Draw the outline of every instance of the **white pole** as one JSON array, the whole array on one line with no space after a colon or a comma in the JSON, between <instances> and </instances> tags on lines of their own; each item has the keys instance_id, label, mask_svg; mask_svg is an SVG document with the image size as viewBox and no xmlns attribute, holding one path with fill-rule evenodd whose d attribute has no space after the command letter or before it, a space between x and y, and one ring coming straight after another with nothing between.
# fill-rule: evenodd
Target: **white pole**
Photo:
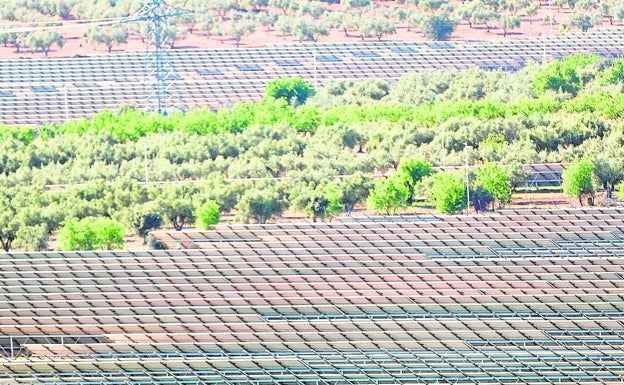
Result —
<instances>
[{"instance_id":1,"label":"white pole","mask_svg":"<svg viewBox=\"0 0 624 385\"><path fill-rule=\"evenodd\" d=\"M470 192L469 187L470 189L469 182L469 178L468 157L468 150L467 141L465 144L465 158L466 178L466 186L467 206L467 210L469 213L470 209Z\"/></svg>"},{"instance_id":2,"label":"white pole","mask_svg":"<svg viewBox=\"0 0 624 385\"><path fill-rule=\"evenodd\" d=\"M146 187L149 183L148 168L148 157L147 150L148 148L147 143L144 143L144 151L145 169L145 181Z\"/></svg>"}]
</instances>

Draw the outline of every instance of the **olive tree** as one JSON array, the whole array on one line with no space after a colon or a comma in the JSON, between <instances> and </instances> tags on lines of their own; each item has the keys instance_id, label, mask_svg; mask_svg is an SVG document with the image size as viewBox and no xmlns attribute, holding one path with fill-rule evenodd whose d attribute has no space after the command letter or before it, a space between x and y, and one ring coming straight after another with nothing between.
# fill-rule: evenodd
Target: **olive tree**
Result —
<instances>
[{"instance_id":1,"label":"olive tree","mask_svg":"<svg viewBox=\"0 0 624 385\"><path fill-rule=\"evenodd\" d=\"M436 209L442 213L453 214L466 208L466 192L465 187L460 177L453 173L447 172L441 172L433 175L433 183L429 198L433 203Z\"/></svg>"},{"instance_id":2,"label":"olive tree","mask_svg":"<svg viewBox=\"0 0 624 385\"><path fill-rule=\"evenodd\" d=\"M501 166L494 163L487 163L477 168L476 173L476 178L475 182L477 186L482 186L485 191L492 197L492 209L493 208L497 201L500 207L511 202L512 195L511 188L511 184L506 170Z\"/></svg>"},{"instance_id":3,"label":"olive tree","mask_svg":"<svg viewBox=\"0 0 624 385\"><path fill-rule=\"evenodd\" d=\"M410 193L409 189L401 178L391 177L386 179L379 179L371 190L367 202L369 209L374 210L377 214L382 212L391 215L395 214L397 210L405 205Z\"/></svg>"},{"instance_id":4,"label":"olive tree","mask_svg":"<svg viewBox=\"0 0 624 385\"><path fill-rule=\"evenodd\" d=\"M567 167L562 174L562 186L564 194L571 197L577 197L580 205L583 205L583 197L587 197L590 204L591 202L589 198L593 199L595 193L594 176L594 166L590 159L585 158Z\"/></svg>"}]
</instances>

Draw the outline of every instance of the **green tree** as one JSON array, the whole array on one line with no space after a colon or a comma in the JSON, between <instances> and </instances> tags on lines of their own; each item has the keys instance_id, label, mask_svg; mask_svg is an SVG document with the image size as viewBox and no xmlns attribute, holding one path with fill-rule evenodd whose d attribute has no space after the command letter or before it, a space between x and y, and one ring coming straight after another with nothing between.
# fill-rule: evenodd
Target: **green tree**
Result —
<instances>
[{"instance_id":1,"label":"green tree","mask_svg":"<svg viewBox=\"0 0 624 385\"><path fill-rule=\"evenodd\" d=\"M440 172L433 175L433 183L430 195L430 199L433 203L436 209L442 213L446 213L453 214L466 208L466 192L464 184L458 176L449 172Z\"/></svg>"},{"instance_id":2,"label":"green tree","mask_svg":"<svg viewBox=\"0 0 624 385\"><path fill-rule=\"evenodd\" d=\"M506 170L501 166L494 163L487 163L477 168L476 173L476 177L475 184L483 187L492 197L492 206L493 210L497 201L500 207L501 207L510 202L512 197L511 188L511 184Z\"/></svg>"},{"instance_id":3,"label":"green tree","mask_svg":"<svg viewBox=\"0 0 624 385\"><path fill-rule=\"evenodd\" d=\"M16 235L16 242L19 247L25 250L40 251L47 250L48 246L49 233L48 228L45 224L38 224L36 225L20 227Z\"/></svg>"},{"instance_id":4,"label":"green tree","mask_svg":"<svg viewBox=\"0 0 624 385\"><path fill-rule=\"evenodd\" d=\"M325 24L323 21L316 20L308 16L300 17L294 19L292 25L292 31L300 42L305 41L310 41L317 42L320 36L325 36L329 33Z\"/></svg>"},{"instance_id":5,"label":"green tree","mask_svg":"<svg viewBox=\"0 0 624 385\"><path fill-rule=\"evenodd\" d=\"M437 13L435 14L423 16L420 22L421 29L424 35L430 39L440 41L449 40L456 27L456 21L452 19L450 15L446 13Z\"/></svg>"},{"instance_id":6,"label":"green tree","mask_svg":"<svg viewBox=\"0 0 624 385\"><path fill-rule=\"evenodd\" d=\"M291 192L290 197L293 209L303 211L311 218L315 221L319 218L325 220L329 216L338 214L343 208L340 202L342 195L337 182L333 182L318 184L312 182L308 183L301 183Z\"/></svg>"},{"instance_id":7,"label":"green tree","mask_svg":"<svg viewBox=\"0 0 624 385\"><path fill-rule=\"evenodd\" d=\"M251 217L258 223L265 223L272 218L276 216L280 216L288 204L273 187L268 189L250 189L245 192L240 199L236 207L238 212L236 216L248 223Z\"/></svg>"},{"instance_id":8,"label":"green tree","mask_svg":"<svg viewBox=\"0 0 624 385\"><path fill-rule=\"evenodd\" d=\"M346 7L351 8L358 10L359 14L361 15L365 8L370 6L371 4L371 0L343 0L340 2L346 6Z\"/></svg>"},{"instance_id":9,"label":"green tree","mask_svg":"<svg viewBox=\"0 0 624 385\"><path fill-rule=\"evenodd\" d=\"M501 17L500 24L505 36L507 36L508 32L513 29L519 28L521 24L521 20L519 16L513 15L505 15Z\"/></svg>"},{"instance_id":10,"label":"green tree","mask_svg":"<svg viewBox=\"0 0 624 385\"><path fill-rule=\"evenodd\" d=\"M585 158L569 166L562 172L562 186L564 194L571 197L578 197L580 205L583 205L583 197L594 198L595 189L594 180L594 166L591 160L587 158Z\"/></svg>"},{"instance_id":11,"label":"green tree","mask_svg":"<svg viewBox=\"0 0 624 385\"><path fill-rule=\"evenodd\" d=\"M210 10L216 12L223 22L225 21L228 13L229 12L237 8L238 4L236 0L206 0L206 7Z\"/></svg>"},{"instance_id":12,"label":"green tree","mask_svg":"<svg viewBox=\"0 0 624 385\"><path fill-rule=\"evenodd\" d=\"M250 20L241 19L243 20L232 20L229 24L228 33L236 43L236 46L239 47L242 39L245 35L252 33L255 29L255 24Z\"/></svg>"},{"instance_id":13,"label":"green tree","mask_svg":"<svg viewBox=\"0 0 624 385\"><path fill-rule=\"evenodd\" d=\"M0 243L5 252L9 251L13 242L17 238L17 234L21 226L16 216L16 212L15 208L7 196L2 196L0 199Z\"/></svg>"},{"instance_id":14,"label":"green tree","mask_svg":"<svg viewBox=\"0 0 624 385\"><path fill-rule=\"evenodd\" d=\"M45 214L47 206L44 202L40 189L35 187L27 187L20 186L0 189L0 244L7 253L11 248L15 240L21 245L27 245L39 243L34 239L27 239L27 235L35 231L30 227L41 225L45 227L46 233L49 228Z\"/></svg>"},{"instance_id":15,"label":"green tree","mask_svg":"<svg viewBox=\"0 0 624 385\"><path fill-rule=\"evenodd\" d=\"M417 183L421 181L423 177L430 175L432 172L432 165L424 160L414 159L403 159L399 163L395 177L402 181L409 190L409 196L407 202L409 205L413 202L414 188Z\"/></svg>"},{"instance_id":16,"label":"green tree","mask_svg":"<svg viewBox=\"0 0 624 385\"><path fill-rule=\"evenodd\" d=\"M186 197L178 197L170 200L165 197L161 197L160 206L164 217L168 219L169 223L173 226L176 231L181 231L185 224L192 223L194 220L194 207L190 198Z\"/></svg>"},{"instance_id":17,"label":"green tree","mask_svg":"<svg viewBox=\"0 0 624 385\"><path fill-rule=\"evenodd\" d=\"M124 28L120 26L116 26L107 28L97 26L89 29L85 32L84 36L88 43L94 42L98 43L103 44L107 47L109 53L111 52L114 45L117 44L123 44L127 43L128 33Z\"/></svg>"},{"instance_id":18,"label":"green tree","mask_svg":"<svg viewBox=\"0 0 624 385\"><path fill-rule=\"evenodd\" d=\"M525 9L526 15L527 15L529 19L529 23L532 24L533 20L533 17L537 15L538 11L538 8L536 4L532 3L530 3Z\"/></svg>"},{"instance_id":19,"label":"green tree","mask_svg":"<svg viewBox=\"0 0 624 385\"><path fill-rule=\"evenodd\" d=\"M268 0L268 5L273 8L277 8L281 10L285 16L287 14L293 0Z\"/></svg>"},{"instance_id":20,"label":"green tree","mask_svg":"<svg viewBox=\"0 0 624 385\"><path fill-rule=\"evenodd\" d=\"M582 32L587 32L591 28L593 28L595 23L593 15L589 14L586 12L575 12L570 18L570 25L580 28Z\"/></svg>"},{"instance_id":21,"label":"green tree","mask_svg":"<svg viewBox=\"0 0 624 385\"><path fill-rule=\"evenodd\" d=\"M195 187L189 184L182 184L180 185L168 185L163 187L157 199L156 207L159 207L160 213L177 231L181 231L185 224L193 223L194 219L194 214L195 208L192 201L192 195L196 192Z\"/></svg>"},{"instance_id":22,"label":"green tree","mask_svg":"<svg viewBox=\"0 0 624 385\"><path fill-rule=\"evenodd\" d=\"M603 85L615 84L624 82L624 59L618 59L613 61L613 63L608 68L603 71L599 72L596 77L599 83Z\"/></svg>"},{"instance_id":23,"label":"green tree","mask_svg":"<svg viewBox=\"0 0 624 385\"><path fill-rule=\"evenodd\" d=\"M120 223L108 218L98 217L100 218L88 217L80 220L72 219L64 221L58 233L58 240L61 250L93 250L97 248L108 250L119 249L124 246L124 228Z\"/></svg>"},{"instance_id":24,"label":"green tree","mask_svg":"<svg viewBox=\"0 0 624 385\"><path fill-rule=\"evenodd\" d=\"M135 211L132 219L132 227L135 231L138 236L142 237L145 242L150 230L158 228L162 225L162 219L161 215L154 210L144 209L140 209Z\"/></svg>"},{"instance_id":25,"label":"green tree","mask_svg":"<svg viewBox=\"0 0 624 385\"><path fill-rule=\"evenodd\" d=\"M218 205L215 201L209 200L202 205L197 208L194 215L196 219L195 223L198 228L203 229L209 229L213 225L218 223L220 219L220 210Z\"/></svg>"},{"instance_id":26,"label":"green tree","mask_svg":"<svg viewBox=\"0 0 624 385\"><path fill-rule=\"evenodd\" d=\"M619 199L622 201L624 201L624 182L620 182L616 187L617 195L618 199Z\"/></svg>"},{"instance_id":27,"label":"green tree","mask_svg":"<svg viewBox=\"0 0 624 385\"><path fill-rule=\"evenodd\" d=\"M399 208L405 205L410 192L403 180L391 176L390 178L377 180L367 200L367 205L369 209L373 210L377 213L383 212L389 215L394 215Z\"/></svg>"},{"instance_id":28,"label":"green tree","mask_svg":"<svg viewBox=\"0 0 624 385\"><path fill-rule=\"evenodd\" d=\"M355 205L365 200L369 196L371 181L369 177L360 172L356 172L352 177L343 179L340 183L340 189L342 194L339 202L344 206L348 215L350 215Z\"/></svg>"},{"instance_id":29,"label":"green tree","mask_svg":"<svg viewBox=\"0 0 624 385\"><path fill-rule=\"evenodd\" d=\"M585 68L595 63L599 58L595 55L591 55L579 54L566 57L562 60L557 60L550 62L541 70L535 75L532 81L532 88L538 96L549 90L557 92L562 91L574 95L580 90L582 84L582 80L579 73Z\"/></svg>"},{"instance_id":30,"label":"green tree","mask_svg":"<svg viewBox=\"0 0 624 385\"><path fill-rule=\"evenodd\" d=\"M277 78L267 83L265 93L265 98L276 99L283 99L292 105L303 105L309 97L315 94L315 92L311 84L300 77L293 77L291 78Z\"/></svg>"}]
</instances>

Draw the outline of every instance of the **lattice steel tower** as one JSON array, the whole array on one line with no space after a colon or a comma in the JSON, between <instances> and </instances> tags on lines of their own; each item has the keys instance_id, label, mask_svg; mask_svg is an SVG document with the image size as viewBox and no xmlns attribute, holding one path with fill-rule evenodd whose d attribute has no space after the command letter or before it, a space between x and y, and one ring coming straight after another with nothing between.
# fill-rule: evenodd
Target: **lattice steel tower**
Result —
<instances>
[{"instance_id":1,"label":"lattice steel tower","mask_svg":"<svg viewBox=\"0 0 624 385\"><path fill-rule=\"evenodd\" d=\"M167 5L164 0L147 0L146 4L134 14L124 19L125 22L134 22L147 21L146 37L148 44L146 52L144 73L142 109L146 112L155 112L166 115L173 110L183 110L183 104L179 92L175 86L175 81L179 79L169 50L163 47L168 44L171 38L167 23L168 19L191 13L190 11Z\"/></svg>"}]
</instances>

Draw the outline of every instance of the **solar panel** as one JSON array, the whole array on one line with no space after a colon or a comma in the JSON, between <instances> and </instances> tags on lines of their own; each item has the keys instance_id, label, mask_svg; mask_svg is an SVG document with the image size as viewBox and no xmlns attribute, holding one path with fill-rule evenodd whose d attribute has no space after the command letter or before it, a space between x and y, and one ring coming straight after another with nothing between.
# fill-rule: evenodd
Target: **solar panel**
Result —
<instances>
[{"instance_id":1,"label":"solar panel","mask_svg":"<svg viewBox=\"0 0 624 385\"><path fill-rule=\"evenodd\" d=\"M238 70L246 72L263 71L263 68L258 65L254 64L239 64L235 66Z\"/></svg>"},{"instance_id":2,"label":"solar panel","mask_svg":"<svg viewBox=\"0 0 624 385\"><path fill-rule=\"evenodd\" d=\"M202 70L197 70L197 73L202 76L216 76L223 75L223 74L220 70L214 69L200 69Z\"/></svg>"},{"instance_id":3,"label":"solar panel","mask_svg":"<svg viewBox=\"0 0 624 385\"><path fill-rule=\"evenodd\" d=\"M318 62L328 63L335 62L341 62L342 60L341 58L335 55L316 55L314 59Z\"/></svg>"},{"instance_id":4,"label":"solar panel","mask_svg":"<svg viewBox=\"0 0 624 385\"><path fill-rule=\"evenodd\" d=\"M276 64L283 67L297 67L303 65L297 60L275 60Z\"/></svg>"},{"instance_id":5,"label":"solar panel","mask_svg":"<svg viewBox=\"0 0 624 385\"><path fill-rule=\"evenodd\" d=\"M455 47L454 45L450 43L436 42L425 42L426 46L433 49L444 49L442 50L450 49L454 49Z\"/></svg>"},{"instance_id":6,"label":"solar panel","mask_svg":"<svg viewBox=\"0 0 624 385\"><path fill-rule=\"evenodd\" d=\"M352 56L363 58L375 57L379 57L379 55L377 52L371 51L355 51L351 53L354 55Z\"/></svg>"},{"instance_id":7,"label":"solar panel","mask_svg":"<svg viewBox=\"0 0 624 385\"><path fill-rule=\"evenodd\" d=\"M52 86L32 86L31 89L33 92L40 93L45 93L56 92L58 91L57 88L56 88Z\"/></svg>"},{"instance_id":8,"label":"solar panel","mask_svg":"<svg viewBox=\"0 0 624 385\"><path fill-rule=\"evenodd\" d=\"M394 53L411 53L416 52L413 48L407 47L392 47L390 50Z\"/></svg>"}]
</instances>

